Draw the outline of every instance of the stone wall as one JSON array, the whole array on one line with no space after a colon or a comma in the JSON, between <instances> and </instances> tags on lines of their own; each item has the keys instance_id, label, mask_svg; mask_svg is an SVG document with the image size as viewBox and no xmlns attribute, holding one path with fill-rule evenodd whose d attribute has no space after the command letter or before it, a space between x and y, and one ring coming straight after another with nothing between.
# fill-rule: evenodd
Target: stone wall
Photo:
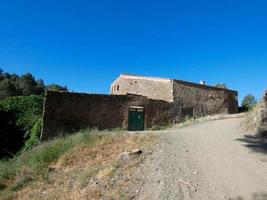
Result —
<instances>
[{"instance_id":1,"label":"stone wall","mask_svg":"<svg viewBox=\"0 0 267 200\"><path fill-rule=\"evenodd\" d=\"M43 124L42 139L46 140L46 139L54 137L67 132L73 132L83 128L91 127L95 127L99 129L127 128L128 124L128 112L129 106L141 106L145 108L145 128L160 124L164 124L172 122L170 111L171 104L167 102L158 100L153 100L146 97L135 95L108 95L90 94L48 91L46 94L44 107Z\"/></svg>"},{"instance_id":2,"label":"stone wall","mask_svg":"<svg viewBox=\"0 0 267 200\"><path fill-rule=\"evenodd\" d=\"M173 80L173 87L174 103L172 111L173 117L176 122L178 122L184 119L184 117L189 116L199 117L205 115L209 115L223 113L237 113L238 109L237 92L229 90L203 85L186 82L177 80Z\"/></svg>"},{"instance_id":3,"label":"stone wall","mask_svg":"<svg viewBox=\"0 0 267 200\"><path fill-rule=\"evenodd\" d=\"M145 96L151 99L164 100L164 101L173 102L172 85L172 81L171 79L159 78L141 77L132 75L126 75L122 74L118 79L114 81L110 88L110 93L113 94L117 94L124 95L128 93L133 94Z\"/></svg>"}]
</instances>

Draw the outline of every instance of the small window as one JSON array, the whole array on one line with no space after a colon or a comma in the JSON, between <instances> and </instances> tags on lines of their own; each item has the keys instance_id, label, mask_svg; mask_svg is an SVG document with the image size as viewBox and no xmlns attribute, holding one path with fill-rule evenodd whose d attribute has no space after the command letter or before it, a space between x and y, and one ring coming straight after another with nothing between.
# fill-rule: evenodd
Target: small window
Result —
<instances>
[{"instance_id":1,"label":"small window","mask_svg":"<svg viewBox=\"0 0 267 200\"><path fill-rule=\"evenodd\" d=\"M119 91L119 85L117 85L117 91Z\"/></svg>"}]
</instances>

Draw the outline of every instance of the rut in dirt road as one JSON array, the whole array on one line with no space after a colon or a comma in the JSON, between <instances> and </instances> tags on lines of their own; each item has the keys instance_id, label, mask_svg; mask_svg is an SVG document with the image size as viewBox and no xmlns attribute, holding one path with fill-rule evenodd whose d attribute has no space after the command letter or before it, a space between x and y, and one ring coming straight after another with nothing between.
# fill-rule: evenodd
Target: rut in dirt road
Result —
<instances>
[{"instance_id":1,"label":"rut in dirt road","mask_svg":"<svg viewBox=\"0 0 267 200\"><path fill-rule=\"evenodd\" d=\"M137 199L196 199L200 200L209 199L214 200L219 199L234 199L238 200L267 199L267 146L265 142L257 140L254 136L240 131L240 122L244 119L239 118L235 119L228 119L204 122L187 127L161 132L162 143L156 152L145 162L140 171L143 177L143 185Z\"/></svg>"}]
</instances>

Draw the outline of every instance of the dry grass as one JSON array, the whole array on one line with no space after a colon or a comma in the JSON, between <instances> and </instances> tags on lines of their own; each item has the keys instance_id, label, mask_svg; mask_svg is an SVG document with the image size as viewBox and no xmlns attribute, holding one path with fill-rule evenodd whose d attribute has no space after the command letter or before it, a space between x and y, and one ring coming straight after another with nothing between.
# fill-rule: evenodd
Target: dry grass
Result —
<instances>
[{"instance_id":1,"label":"dry grass","mask_svg":"<svg viewBox=\"0 0 267 200\"><path fill-rule=\"evenodd\" d=\"M131 177L134 171L143 160L143 156L151 153L157 141L157 136L150 134L138 134L133 135L124 133L117 134L111 133L106 133L97 137L94 143L80 143L69 149L56 160L50 163L47 168L48 172L46 178L41 179L37 179L29 174L27 168L21 169L12 182L13 185L16 180L20 181L24 177L29 183L25 185L21 184L17 190L12 190L12 192L4 191L1 194L3 199L36 199L40 200L61 199L80 199L99 199L103 198L114 199L129 199L131 195L129 191L130 185L135 183ZM137 157L125 163L120 163L118 157L122 152L129 151L137 148L141 149L144 153Z\"/></svg>"},{"instance_id":2,"label":"dry grass","mask_svg":"<svg viewBox=\"0 0 267 200\"><path fill-rule=\"evenodd\" d=\"M263 104L261 103L259 103L251 110L245 114L245 118L241 125L243 129L247 131L251 131L256 132L259 126L260 117L260 113L263 108Z\"/></svg>"}]
</instances>

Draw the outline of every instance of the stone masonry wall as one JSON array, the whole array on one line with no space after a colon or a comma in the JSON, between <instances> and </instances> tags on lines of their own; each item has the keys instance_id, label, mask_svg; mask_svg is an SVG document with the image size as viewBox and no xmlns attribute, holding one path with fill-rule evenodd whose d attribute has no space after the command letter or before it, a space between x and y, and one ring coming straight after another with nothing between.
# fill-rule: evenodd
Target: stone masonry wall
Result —
<instances>
[{"instance_id":1,"label":"stone masonry wall","mask_svg":"<svg viewBox=\"0 0 267 200\"><path fill-rule=\"evenodd\" d=\"M142 106L145 110L145 127L150 127L154 125L170 123L172 121L170 111L171 104L167 102L158 100L153 100L142 96L132 95L110 95L88 94L76 93L60 92L48 91L45 98L43 121L42 139L46 140L67 132L73 132L83 128L94 127L101 129L110 129L122 127L126 129L128 124L128 112L129 106Z\"/></svg>"},{"instance_id":2,"label":"stone masonry wall","mask_svg":"<svg viewBox=\"0 0 267 200\"><path fill-rule=\"evenodd\" d=\"M128 93L133 94L145 96L151 99L164 100L164 101L173 102L172 85L172 81L171 79L159 78L140 77L132 75L122 75L111 85L110 92L112 94L117 94L124 95Z\"/></svg>"},{"instance_id":3,"label":"stone masonry wall","mask_svg":"<svg viewBox=\"0 0 267 200\"><path fill-rule=\"evenodd\" d=\"M196 84L182 81L174 80L173 82L173 86L174 104L172 110L174 121L178 122L184 119L187 115L191 116L198 117L205 115L209 115L223 113L237 113L238 111L237 92L213 87L209 86Z\"/></svg>"}]
</instances>

